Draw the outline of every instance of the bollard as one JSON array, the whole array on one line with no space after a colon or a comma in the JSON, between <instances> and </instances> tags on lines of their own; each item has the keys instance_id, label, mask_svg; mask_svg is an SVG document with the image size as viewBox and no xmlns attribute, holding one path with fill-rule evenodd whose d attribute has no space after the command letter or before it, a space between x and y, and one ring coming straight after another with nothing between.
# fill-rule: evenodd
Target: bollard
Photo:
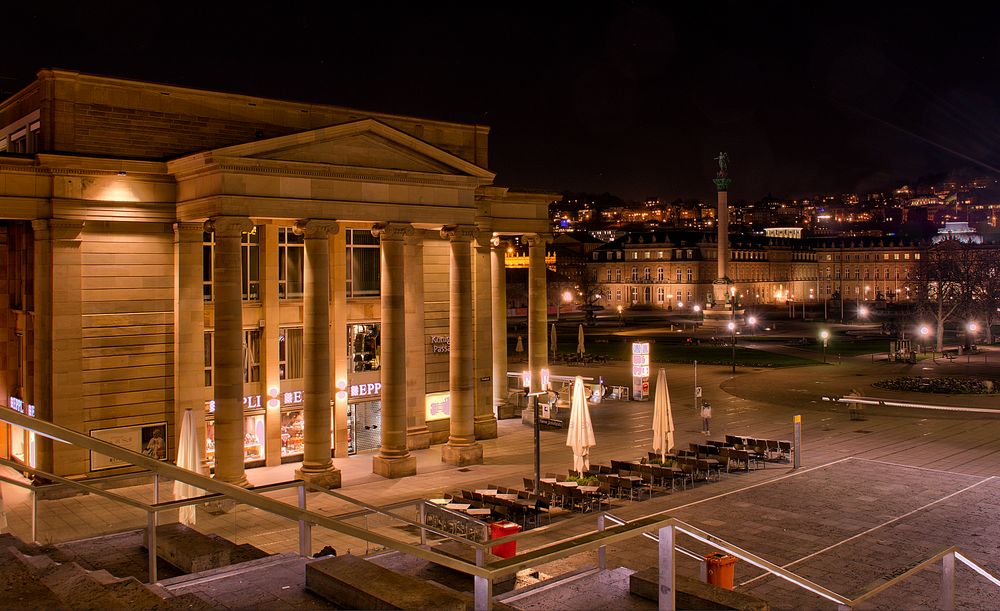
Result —
<instances>
[{"instance_id":1,"label":"bollard","mask_svg":"<svg viewBox=\"0 0 1000 611\"><path fill-rule=\"evenodd\" d=\"M801 422L802 418L801 415L795 415L793 420L794 426L794 446L793 450L794 458L794 463L793 468L798 469L801 465Z\"/></svg>"}]
</instances>

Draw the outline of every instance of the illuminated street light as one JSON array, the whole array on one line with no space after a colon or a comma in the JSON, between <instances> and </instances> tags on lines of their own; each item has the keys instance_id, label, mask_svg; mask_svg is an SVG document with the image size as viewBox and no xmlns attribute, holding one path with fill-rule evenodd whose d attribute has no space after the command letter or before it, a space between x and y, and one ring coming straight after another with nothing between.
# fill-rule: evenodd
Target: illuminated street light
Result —
<instances>
[{"instance_id":1,"label":"illuminated street light","mask_svg":"<svg viewBox=\"0 0 1000 611\"><path fill-rule=\"evenodd\" d=\"M822 340L823 352L823 360L824 364L827 363L827 359L826 354L828 342L829 334L828 330L824 330L819 334Z\"/></svg>"},{"instance_id":2,"label":"illuminated street light","mask_svg":"<svg viewBox=\"0 0 1000 611\"><path fill-rule=\"evenodd\" d=\"M869 311L867 307L865 306L860 306L858 310L858 316L861 318L867 318Z\"/></svg>"}]
</instances>

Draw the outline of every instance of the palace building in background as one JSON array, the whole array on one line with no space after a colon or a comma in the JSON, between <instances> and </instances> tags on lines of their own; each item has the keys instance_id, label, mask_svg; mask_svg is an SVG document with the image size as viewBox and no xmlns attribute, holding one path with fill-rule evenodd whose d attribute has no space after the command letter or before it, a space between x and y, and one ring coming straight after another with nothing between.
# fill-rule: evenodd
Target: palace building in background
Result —
<instances>
[{"instance_id":1,"label":"palace building in background","mask_svg":"<svg viewBox=\"0 0 1000 611\"><path fill-rule=\"evenodd\" d=\"M495 401L506 393L505 237L518 236L529 245L530 307L529 359L536 378L545 366L545 249L550 193L517 193L495 185L488 164L488 127L205 91L55 70L42 70L35 81L0 105L0 281L0 403L129 448L173 460L183 410L195 410L206 457L220 480L244 484L246 467L302 461L301 475L332 486L340 483L331 459L378 448L373 471L391 478L416 473L411 449L442 443L442 460L455 465L482 462L480 439L496 436ZM62 476L115 473L112 461L8 427L0 437L3 454Z\"/></svg>"}]
</instances>

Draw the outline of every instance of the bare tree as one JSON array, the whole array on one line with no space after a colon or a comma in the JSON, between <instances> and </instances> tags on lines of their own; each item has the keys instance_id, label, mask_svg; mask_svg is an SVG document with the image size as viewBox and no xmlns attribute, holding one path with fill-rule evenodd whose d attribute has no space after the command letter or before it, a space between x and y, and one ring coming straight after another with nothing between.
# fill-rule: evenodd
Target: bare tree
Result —
<instances>
[{"instance_id":1,"label":"bare tree","mask_svg":"<svg viewBox=\"0 0 1000 611\"><path fill-rule=\"evenodd\" d=\"M995 248L973 247L973 262L974 284L973 294L974 304L970 311L971 315L982 320L985 326L986 343L993 343L992 325L1000 318L1000 274L1000 257L997 256Z\"/></svg>"},{"instance_id":2,"label":"bare tree","mask_svg":"<svg viewBox=\"0 0 1000 611\"><path fill-rule=\"evenodd\" d=\"M943 350L944 329L947 322L970 310L973 303L975 262L969 245L958 240L948 239L935 244L927 250L916 272L915 284L919 311L933 318L936 328L936 350Z\"/></svg>"}]
</instances>

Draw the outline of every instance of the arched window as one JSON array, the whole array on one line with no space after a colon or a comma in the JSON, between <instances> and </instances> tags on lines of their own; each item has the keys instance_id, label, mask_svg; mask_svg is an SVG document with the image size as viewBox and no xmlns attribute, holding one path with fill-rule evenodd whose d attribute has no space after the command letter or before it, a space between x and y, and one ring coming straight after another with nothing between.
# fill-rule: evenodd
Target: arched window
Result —
<instances>
[{"instance_id":1,"label":"arched window","mask_svg":"<svg viewBox=\"0 0 1000 611\"><path fill-rule=\"evenodd\" d=\"M607 282L611 282L612 278L612 270L613 269L609 268L607 270Z\"/></svg>"},{"instance_id":2,"label":"arched window","mask_svg":"<svg viewBox=\"0 0 1000 611\"><path fill-rule=\"evenodd\" d=\"M638 280L638 270L636 267L632 267L634 268L631 268L631 280L634 282Z\"/></svg>"},{"instance_id":3,"label":"arched window","mask_svg":"<svg viewBox=\"0 0 1000 611\"><path fill-rule=\"evenodd\" d=\"M682 271L679 267L675 270L676 282L678 283L682 282Z\"/></svg>"},{"instance_id":4,"label":"arched window","mask_svg":"<svg viewBox=\"0 0 1000 611\"><path fill-rule=\"evenodd\" d=\"M660 268L657 268L657 282L663 282L664 280L664 270L662 267L658 267Z\"/></svg>"},{"instance_id":5,"label":"arched window","mask_svg":"<svg viewBox=\"0 0 1000 611\"><path fill-rule=\"evenodd\" d=\"M615 281L620 283L622 279L622 272L621 268L616 268L615 273Z\"/></svg>"},{"instance_id":6,"label":"arched window","mask_svg":"<svg viewBox=\"0 0 1000 611\"><path fill-rule=\"evenodd\" d=\"M662 287L658 287L657 290L657 302L662 304L664 302L665 298L665 289Z\"/></svg>"},{"instance_id":7,"label":"arched window","mask_svg":"<svg viewBox=\"0 0 1000 611\"><path fill-rule=\"evenodd\" d=\"M651 271L649 267L645 267L644 270L643 277L644 281L650 281L651 277Z\"/></svg>"},{"instance_id":8,"label":"arched window","mask_svg":"<svg viewBox=\"0 0 1000 611\"><path fill-rule=\"evenodd\" d=\"M693 272L692 268L688 267L686 275L687 281L689 283L693 282Z\"/></svg>"}]
</instances>

